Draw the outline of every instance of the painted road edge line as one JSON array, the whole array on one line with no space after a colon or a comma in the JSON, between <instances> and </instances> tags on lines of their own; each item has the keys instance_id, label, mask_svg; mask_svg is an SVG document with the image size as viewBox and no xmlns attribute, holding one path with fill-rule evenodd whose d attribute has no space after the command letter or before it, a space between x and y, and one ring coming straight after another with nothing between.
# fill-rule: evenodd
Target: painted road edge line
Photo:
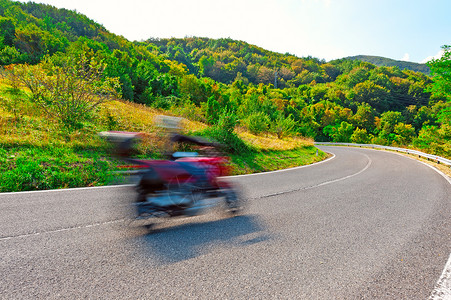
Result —
<instances>
[{"instance_id":1,"label":"painted road edge line","mask_svg":"<svg viewBox=\"0 0 451 300\"><path fill-rule=\"evenodd\" d=\"M435 288L434 289L429 298L429 300L451 300L451 254L440 277L436 284Z\"/></svg>"}]
</instances>

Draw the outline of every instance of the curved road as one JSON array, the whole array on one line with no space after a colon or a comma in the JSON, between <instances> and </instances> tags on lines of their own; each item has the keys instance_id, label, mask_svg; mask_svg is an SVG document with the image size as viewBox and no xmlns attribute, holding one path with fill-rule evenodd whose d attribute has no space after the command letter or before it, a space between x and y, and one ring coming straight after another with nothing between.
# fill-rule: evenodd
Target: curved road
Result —
<instances>
[{"instance_id":1,"label":"curved road","mask_svg":"<svg viewBox=\"0 0 451 300\"><path fill-rule=\"evenodd\" d=\"M334 158L313 166L257 175L235 177L231 179L241 186L244 197L249 200L245 214L232 218L216 213L187 219L171 220L162 224L156 233L148 234L144 229L126 227L123 219L129 207L127 203L133 195L127 186L20 193L5 193L0 195L0 299L291 299L427 299L433 292L451 252L451 184L428 166L403 156L381 151L339 147L319 147L334 154Z\"/></svg>"}]
</instances>

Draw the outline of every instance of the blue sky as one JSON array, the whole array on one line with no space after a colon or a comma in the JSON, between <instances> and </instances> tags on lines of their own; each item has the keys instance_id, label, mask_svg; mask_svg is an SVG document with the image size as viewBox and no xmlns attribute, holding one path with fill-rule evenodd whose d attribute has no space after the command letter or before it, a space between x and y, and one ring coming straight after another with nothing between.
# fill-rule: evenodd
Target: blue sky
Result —
<instances>
[{"instance_id":1,"label":"blue sky","mask_svg":"<svg viewBox=\"0 0 451 300\"><path fill-rule=\"evenodd\" d=\"M162 38L194 36L216 38L230 38L247 42L269 50L284 53L288 52L301 57L310 55L327 61L353 55L372 55L416 62L423 62L439 54L442 45L451 44L451 0L248 0L65 0L35 0L34 2L50 4L57 7L75 10L103 25L111 32L121 35L130 40L145 40L151 37Z\"/></svg>"}]
</instances>

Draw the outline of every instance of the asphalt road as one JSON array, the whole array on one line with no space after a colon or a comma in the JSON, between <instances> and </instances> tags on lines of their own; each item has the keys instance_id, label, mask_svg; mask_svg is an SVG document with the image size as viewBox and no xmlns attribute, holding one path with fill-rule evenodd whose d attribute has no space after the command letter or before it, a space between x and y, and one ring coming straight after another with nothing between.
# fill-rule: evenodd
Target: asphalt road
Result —
<instances>
[{"instance_id":1,"label":"asphalt road","mask_svg":"<svg viewBox=\"0 0 451 300\"><path fill-rule=\"evenodd\" d=\"M0 194L0 299L427 299L433 292L451 252L451 184L428 166L403 156L381 151L339 147L319 147L335 154L334 158L316 165L279 172L231 178L242 187L242 192L247 201L247 209L242 215L230 218L218 212L186 219L170 220L159 225L157 232L149 234L142 228L127 227L125 222L133 192L128 186L9 194Z\"/></svg>"}]
</instances>

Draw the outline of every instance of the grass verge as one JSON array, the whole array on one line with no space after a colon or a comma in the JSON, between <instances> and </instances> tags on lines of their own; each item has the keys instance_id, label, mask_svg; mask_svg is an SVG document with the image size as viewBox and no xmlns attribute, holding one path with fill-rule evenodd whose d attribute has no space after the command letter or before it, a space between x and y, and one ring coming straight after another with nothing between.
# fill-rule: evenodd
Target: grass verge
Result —
<instances>
[{"instance_id":1,"label":"grass verge","mask_svg":"<svg viewBox=\"0 0 451 300\"><path fill-rule=\"evenodd\" d=\"M305 147L288 150L264 151L251 153L244 155L231 155L232 163L232 175L238 175L262 172L266 172L300 166L307 165L326 159L328 155L322 151L313 146L307 146Z\"/></svg>"}]
</instances>

